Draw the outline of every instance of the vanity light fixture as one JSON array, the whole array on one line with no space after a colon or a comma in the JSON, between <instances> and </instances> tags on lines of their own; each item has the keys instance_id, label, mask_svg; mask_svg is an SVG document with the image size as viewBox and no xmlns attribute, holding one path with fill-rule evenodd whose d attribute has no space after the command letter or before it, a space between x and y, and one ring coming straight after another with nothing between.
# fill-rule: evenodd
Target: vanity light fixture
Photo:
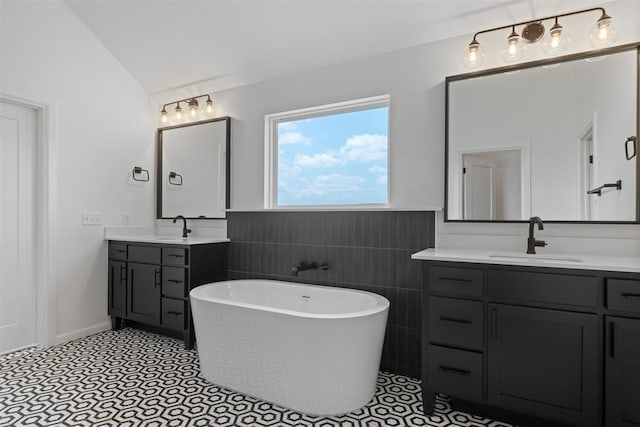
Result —
<instances>
[{"instance_id":1,"label":"vanity light fixture","mask_svg":"<svg viewBox=\"0 0 640 427\"><path fill-rule=\"evenodd\" d=\"M471 42L464 50L462 60L464 66L470 69L477 68L482 64L484 57L484 50L477 40L479 35L495 31L511 28L511 32L507 38L507 43L501 51L502 58L506 62L514 62L520 60L524 56L525 44L533 44L542 40L543 52L550 56L561 54L565 51L569 43L569 31L559 23L559 18L597 11L602 13L588 33L591 44L594 48L600 49L612 45L617 39L617 33L611 24L612 19L601 6L587 9L506 25L481 31L475 33ZM543 21L556 20L547 33ZM516 31L516 27L521 27L520 34Z\"/></svg>"},{"instance_id":2,"label":"vanity light fixture","mask_svg":"<svg viewBox=\"0 0 640 427\"><path fill-rule=\"evenodd\" d=\"M206 97L206 107L204 110L204 115L211 116L214 112L214 104L209 95L200 95L198 96L192 97L164 104L160 116L161 123L166 123L172 120L177 123L182 122L185 118L189 120L198 120L202 114L199 106L198 99ZM176 105L173 116L171 116L167 110L167 107L174 104ZM186 103L188 107L186 115L183 112L182 108L180 107L180 103Z\"/></svg>"}]
</instances>

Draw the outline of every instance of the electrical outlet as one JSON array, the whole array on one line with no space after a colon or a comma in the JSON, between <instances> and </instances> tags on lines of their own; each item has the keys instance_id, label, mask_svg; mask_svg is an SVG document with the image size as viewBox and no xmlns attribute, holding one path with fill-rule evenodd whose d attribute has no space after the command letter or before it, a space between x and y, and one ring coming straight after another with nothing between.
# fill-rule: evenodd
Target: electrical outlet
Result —
<instances>
[{"instance_id":1,"label":"electrical outlet","mask_svg":"<svg viewBox=\"0 0 640 427\"><path fill-rule=\"evenodd\" d=\"M130 212L123 212L122 215L122 225L128 225L130 224L131 214Z\"/></svg>"},{"instance_id":2,"label":"electrical outlet","mask_svg":"<svg viewBox=\"0 0 640 427\"><path fill-rule=\"evenodd\" d=\"M85 225L100 225L102 222L101 212L83 212L82 217L82 224Z\"/></svg>"}]
</instances>

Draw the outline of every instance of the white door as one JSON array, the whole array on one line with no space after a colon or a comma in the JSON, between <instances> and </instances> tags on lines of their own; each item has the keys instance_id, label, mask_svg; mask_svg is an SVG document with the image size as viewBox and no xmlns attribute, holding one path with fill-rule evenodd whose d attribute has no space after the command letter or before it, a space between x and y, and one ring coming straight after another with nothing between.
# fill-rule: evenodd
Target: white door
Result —
<instances>
[{"instance_id":1,"label":"white door","mask_svg":"<svg viewBox=\"0 0 640 427\"><path fill-rule=\"evenodd\" d=\"M0 354L37 344L36 327L35 203L36 141L36 114L35 110L8 103L0 102Z\"/></svg>"},{"instance_id":2,"label":"white door","mask_svg":"<svg viewBox=\"0 0 640 427\"><path fill-rule=\"evenodd\" d=\"M470 159L465 156L463 174L463 205L464 219L473 220L489 220L493 219L493 167Z\"/></svg>"}]
</instances>

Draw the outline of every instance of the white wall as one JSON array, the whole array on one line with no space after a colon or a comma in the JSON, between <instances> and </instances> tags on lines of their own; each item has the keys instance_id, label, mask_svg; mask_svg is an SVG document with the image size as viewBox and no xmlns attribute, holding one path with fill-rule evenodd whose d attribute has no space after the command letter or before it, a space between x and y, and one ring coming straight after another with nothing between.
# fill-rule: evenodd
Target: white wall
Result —
<instances>
[{"instance_id":1,"label":"white wall","mask_svg":"<svg viewBox=\"0 0 640 427\"><path fill-rule=\"evenodd\" d=\"M522 213L522 217L528 218L533 214L546 218L559 220L577 218L578 208L578 167L574 144L572 109L574 99L572 81L573 73L566 66L548 70L538 68L523 70L515 74L497 74L474 79L453 82L450 86L450 106L454 114L450 115L449 154L449 178L454 191L460 187L456 184L461 177L459 160L462 152L518 148L527 154L523 159L526 174L524 181L529 182L530 198L527 202L531 209ZM460 196L453 191L448 200L452 219L461 218L455 215ZM575 182L566 178L576 176Z\"/></svg>"},{"instance_id":2,"label":"white wall","mask_svg":"<svg viewBox=\"0 0 640 427\"><path fill-rule=\"evenodd\" d=\"M372 57L232 89L213 94L219 114L232 116L232 151L231 208L236 209L261 209L264 201L264 115L272 113L389 93L391 97L390 120L390 202L392 207L402 209L417 208L430 209L444 206L443 170L445 117L444 77L465 72L460 62L460 53L471 37L462 37L409 48ZM607 240L607 251L633 251L640 254L639 226L579 226L558 224L546 226L546 230L555 230L561 239L580 234L578 250L601 250L601 239L611 235L614 240ZM439 246L501 244L505 239L487 240L486 236L510 235L514 241L503 246L517 246L526 231L524 225L486 224L444 224L440 214L437 241ZM640 41L640 5L634 2L607 2L607 11L615 20L622 32L617 44ZM581 38L578 30L573 31L573 43L566 54L590 49L586 37ZM504 39L498 35L489 35L484 39L488 49L494 47L497 52ZM577 25L581 19L585 33L597 17L590 14L580 19L574 18L571 25ZM486 59L484 69L501 65L498 55ZM527 60L541 59L542 55L534 46L527 51ZM162 94L167 98L159 101L171 101L171 94ZM547 250L560 249L557 244Z\"/></svg>"},{"instance_id":3,"label":"white wall","mask_svg":"<svg viewBox=\"0 0 640 427\"><path fill-rule=\"evenodd\" d=\"M585 73L576 73L575 83L576 103L576 122L575 134L579 135L590 121L595 120L593 132L594 144L594 162L595 180L594 187L607 183L614 183L618 180L622 181L622 190L609 189L603 190L601 197L592 195L594 205L593 220L619 220L624 221L633 220L636 206L636 159L626 161L624 143L628 136L636 135L637 99L629 95L637 92L637 56L631 53L609 56L603 60L592 62L583 62L580 67L596 78L599 84L595 86L583 80ZM616 69L615 76L606 71L612 68Z\"/></svg>"},{"instance_id":4,"label":"white wall","mask_svg":"<svg viewBox=\"0 0 640 427\"><path fill-rule=\"evenodd\" d=\"M225 176L226 170L226 121L217 121L195 126L180 127L163 131L162 144L163 176L161 177L163 190L162 205L162 213L164 217L173 217L180 215L187 217L197 217L201 216L221 218L225 216L226 188ZM174 171L182 177L169 180L170 171ZM181 181L181 185L174 184Z\"/></svg>"},{"instance_id":5,"label":"white wall","mask_svg":"<svg viewBox=\"0 0 640 427\"><path fill-rule=\"evenodd\" d=\"M85 211L101 212L104 224L120 224L122 212L131 212L131 224L152 225L154 214L154 183L133 183L130 178L132 168L137 165L149 170L153 178L154 162L154 135L156 112L144 90L81 22L64 3L57 1L5 2L0 2L0 94L47 106L50 113L50 161L54 174L51 185L55 192L52 209L55 213L52 234L57 244L52 250L55 275L49 289L58 316L50 320L49 343L72 339L107 327L107 285L106 250L102 227L82 226L81 213Z\"/></svg>"}]
</instances>

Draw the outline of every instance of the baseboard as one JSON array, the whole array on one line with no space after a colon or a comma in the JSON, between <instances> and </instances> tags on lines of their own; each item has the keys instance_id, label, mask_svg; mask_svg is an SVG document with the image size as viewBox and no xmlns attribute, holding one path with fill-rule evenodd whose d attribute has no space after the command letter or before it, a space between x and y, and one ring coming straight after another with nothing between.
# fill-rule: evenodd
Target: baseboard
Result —
<instances>
[{"instance_id":1,"label":"baseboard","mask_svg":"<svg viewBox=\"0 0 640 427\"><path fill-rule=\"evenodd\" d=\"M61 334L56 336L56 344L62 344L74 340L82 338L102 332L111 329L111 325L110 321L105 321L105 322L84 328Z\"/></svg>"}]
</instances>

